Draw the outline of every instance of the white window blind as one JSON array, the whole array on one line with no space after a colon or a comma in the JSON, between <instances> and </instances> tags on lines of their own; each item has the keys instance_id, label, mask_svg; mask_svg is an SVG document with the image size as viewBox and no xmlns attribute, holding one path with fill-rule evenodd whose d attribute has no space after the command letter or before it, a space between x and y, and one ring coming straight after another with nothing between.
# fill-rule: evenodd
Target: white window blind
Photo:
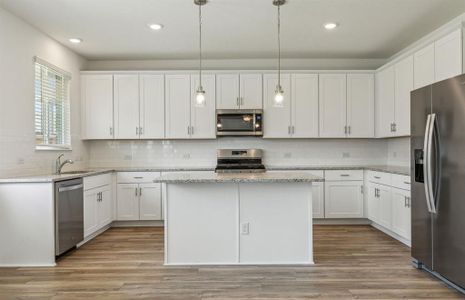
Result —
<instances>
[{"instance_id":1,"label":"white window blind","mask_svg":"<svg viewBox=\"0 0 465 300\"><path fill-rule=\"evenodd\" d=\"M36 57L34 61L35 65L35 125L36 149L42 149L46 150L55 149L71 149L70 124L70 112L69 87L71 76L66 72Z\"/></svg>"}]
</instances>

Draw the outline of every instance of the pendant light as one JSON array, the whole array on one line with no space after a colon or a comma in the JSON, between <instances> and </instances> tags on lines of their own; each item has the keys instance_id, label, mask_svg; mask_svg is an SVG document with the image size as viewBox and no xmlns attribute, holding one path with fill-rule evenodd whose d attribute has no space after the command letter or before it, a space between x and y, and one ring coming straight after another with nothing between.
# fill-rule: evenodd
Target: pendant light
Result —
<instances>
[{"instance_id":1,"label":"pendant light","mask_svg":"<svg viewBox=\"0 0 465 300\"><path fill-rule=\"evenodd\" d=\"M281 51L280 30L280 7L286 3L286 0L273 0L273 5L277 6L278 28L278 36L278 83L276 87L274 101L274 106L277 107L283 107L284 105L284 92L281 85Z\"/></svg>"},{"instance_id":2,"label":"pendant light","mask_svg":"<svg viewBox=\"0 0 465 300\"><path fill-rule=\"evenodd\" d=\"M198 14L199 18L199 84L196 91L195 105L198 107L204 107L206 104L205 91L202 86L202 6L206 4L208 0L194 0L194 4L198 5L199 10Z\"/></svg>"}]
</instances>

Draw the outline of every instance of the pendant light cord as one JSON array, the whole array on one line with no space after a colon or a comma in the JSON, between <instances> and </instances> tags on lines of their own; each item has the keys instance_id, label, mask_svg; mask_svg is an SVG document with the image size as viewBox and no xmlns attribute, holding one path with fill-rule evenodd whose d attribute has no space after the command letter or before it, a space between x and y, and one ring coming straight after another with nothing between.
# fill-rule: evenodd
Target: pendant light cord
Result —
<instances>
[{"instance_id":1,"label":"pendant light cord","mask_svg":"<svg viewBox=\"0 0 465 300\"><path fill-rule=\"evenodd\" d=\"M198 5L199 7L199 87L202 87L202 8L201 10L202 5Z\"/></svg>"},{"instance_id":2,"label":"pendant light cord","mask_svg":"<svg viewBox=\"0 0 465 300\"><path fill-rule=\"evenodd\" d=\"M281 51L280 32L280 6L282 5L277 5L278 13L278 85L280 89L281 87L281 80L280 82L281 76Z\"/></svg>"}]
</instances>

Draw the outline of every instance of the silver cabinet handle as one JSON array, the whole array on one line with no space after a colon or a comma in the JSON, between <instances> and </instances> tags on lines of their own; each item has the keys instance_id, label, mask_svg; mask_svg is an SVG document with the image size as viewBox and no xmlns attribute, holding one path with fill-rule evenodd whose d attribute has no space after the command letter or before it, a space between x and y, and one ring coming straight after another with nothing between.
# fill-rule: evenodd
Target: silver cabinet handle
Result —
<instances>
[{"instance_id":1,"label":"silver cabinet handle","mask_svg":"<svg viewBox=\"0 0 465 300\"><path fill-rule=\"evenodd\" d=\"M240 97L240 104L243 105L244 105L244 102L243 97Z\"/></svg>"},{"instance_id":2,"label":"silver cabinet handle","mask_svg":"<svg viewBox=\"0 0 465 300\"><path fill-rule=\"evenodd\" d=\"M364 193L363 185L360 186L361 190L361 194L365 194Z\"/></svg>"},{"instance_id":3,"label":"silver cabinet handle","mask_svg":"<svg viewBox=\"0 0 465 300\"><path fill-rule=\"evenodd\" d=\"M404 196L404 207L407 207L407 198L408 197Z\"/></svg>"},{"instance_id":4,"label":"silver cabinet handle","mask_svg":"<svg viewBox=\"0 0 465 300\"><path fill-rule=\"evenodd\" d=\"M111 127L109 127L109 131L111 136L113 136L113 128Z\"/></svg>"},{"instance_id":5,"label":"silver cabinet handle","mask_svg":"<svg viewBox=\"0 0 465 300\"><path fill-rule=\"evenodd\" d=\"M380 179L382 178L378 176L374 176L375 179Z\"/></svg>"},{"instance_id":6,"label":"silver cabinet handle","mask_svg":"<svg viewBox=\"0 0 465 300\"><path fill-rule=\"evenodd\" d=\"M190 135L190 125L189 127L188 125L187 130L188 135Z\"/></svg>"},{"instance_id":7,"label":"silver cabinet handle","mask_svg":"<svg viewBox=\"0 0 465 300\"><path fill-rule=\"evenodd\" d=\"M141 176L136 176L132 178L136 179L142 179L145 177Z\"/></svg>"},{"instance_id":8,"label":"silver cabinet handle","mask_svg":"<svg viewBox=\"0 0 465 300\"><path fill-rule=\"evenodd\" d=\"M139 127L136 127L136 135L139 135Z\"/></svg>"},{"instance_id":9,"label":"silver cabinet handle","mask_svg":"<svg viewBox=\"0 0 465 300\"><path fill-rule=\"evenodd\" d=\"M295 126L292 126L292 134L295 134Z\"/></svg>"},{"instance_id":10,"label":"silver cabinet handle","mask_svg":"<svg viewBox=\"0 0 465 300\"><path fill-rule=\"evenodd\" d=\"M291 126L288 126L288 133L290 136L291 132Z\"/></svg>"},{"instance_id":11,"label":"silver cabinet handle","mask_svg":"<svg viewBox=\"0 0 465 300\"><path fill-rule=\"evenodd\" d=\"M340 174L341 177L348 177L351 175L347 174Z\"/></svg>"},{"instance_id":12,"label":"silver cabinet handle","mask_svg":"<svg viewBox=\"0 0 465 300\"><path fill-rule=\"evenodd\" d=\"M143 133L143 128L141 127L139 127L139 134L142 135Z\"/></svg>"},{"instance_id":13,"label":"silver cabinet handle","mask_svg":"<svg viewBox=\"0 0 465 300\"><path fill-rule=\"evenodd\" d=\"M393 123L393 132L396 132L397 131L396 127L396 123Z\"/></svg>"},{"instance_id":14,"label":"silver cabinet handle","mask_svg":"<svg viewBox=\"0 0 465 300\"><path fill-rule=\"evenodd\" d=\"M191 126L191 135L194 135L194 126Z\"/></svg>"},{"instance_id":15,"label":"silver cabinet handle","mask_svg":"<svg viewBox=\"0 0 465 300\"><path fill-rule=\"evenodd\" d=\"M348 126L348 133L350 136L351 132L351 126Z\"/></svg>"},{"instance_id":16,"label":"silver cabinet handle","mask_svg":"<svg viewBox=\"0 0 465 300\"><path fill-rule=\"evenodd\" d=\"M142 189L140 186L139 191L139 196L142 196Z\"/></svg>"},{"instance_id":17,"label":"silver cabinet handle","mask_svg":"<svg viewBox=\"0 0 465 300\"><path fill-rule=\"evenodd\" d=\"M135 196L139 195L138 194L137 192L138 188L136 186L135 191Z\"/></svg>"},{"instance_id":18,"label":"silver cabinet handle","mask_svg":"<svg viewBox=\"0 0 465 300\"><path fill-rule=\"evenodd\" d=\"M344 134L347 134L347 126L344 126Z\"/></svg>"},{"instance_id":19,"label":"silver cabinet handle","mask_svg":"<svg viewBox=\"0 0 465 300\"><path fill-rule=\"evenodd\" d=\"M236 99L236 105L239 106L240 106L240 99L238 96Z\"/></svg>"},{"instance_id":20,"label":"silver cabinet handle","mask_svg":"<svg viewBox=\"0 0 465 300\"><path fill-rule=\"evenodd\" d=\"M408 182L404 181L403 183L407 185L410 185L410 182Z\"/></svg>"}]
</instances>

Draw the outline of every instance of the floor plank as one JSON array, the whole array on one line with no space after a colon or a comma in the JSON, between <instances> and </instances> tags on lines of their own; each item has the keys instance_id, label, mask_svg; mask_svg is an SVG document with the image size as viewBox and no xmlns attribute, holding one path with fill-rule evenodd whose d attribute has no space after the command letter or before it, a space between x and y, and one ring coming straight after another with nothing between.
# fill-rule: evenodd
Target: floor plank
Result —
<instances>
[{"instance_id":1,"label":"floor plank","mask_svg":"<svg viewBox=\"0 0 465 300\"><path fill-rule=\"evenodd\" d=\"M411 266L409 248L369 226L336 226L316 225L314 230L315 266L275 266L163 267L163 228L112 228L79 249L63 257L55 268L0 268L0 299L106 299L110 300L129 299L206 299L210 300L247 299L284 299L288 300L317 299L463 299L464 297L424 272L415 269Z\"/></svg>"}]
</instances>

